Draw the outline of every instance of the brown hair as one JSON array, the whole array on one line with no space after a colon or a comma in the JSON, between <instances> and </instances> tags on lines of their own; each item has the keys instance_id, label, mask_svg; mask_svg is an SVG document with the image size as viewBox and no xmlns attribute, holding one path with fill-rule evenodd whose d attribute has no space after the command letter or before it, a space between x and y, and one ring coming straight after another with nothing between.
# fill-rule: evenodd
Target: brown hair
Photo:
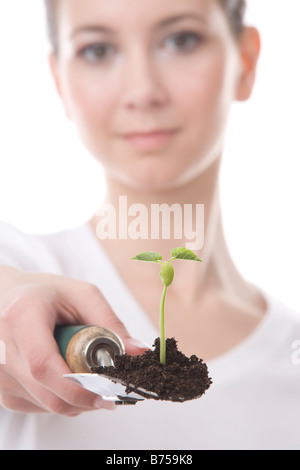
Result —
<instances>
[{"instance_id":1,"label":"brown hair","mask_svg":"<svg viewBox=\"0 0 300 470\"><path fill-rule=\"evenodd\" d=\"M57 25L56 16L57 4L57 0L44 0L46 11L47 28L48 32L48 36L50 43L52 47L55 52L58 52L58 36Z\"/></svg>"},{"instance_id":2,"label":"brown hair","mask_svg":"<svg viewBox=\"0 0 300 470\"><path fill-rule=\"evenodd\" d=\"M240 35L244 27L244 19L246 8L246 0L218 0L224 9L230 23L232 29L235 35L238 36Z\"/></svg>"},{"instance_id":3,"label":"brown hair","mask_svg":"<svg viewBox=\"0 0 300 470\"><path fill-rule=\"evenodd\" d=\"M235 36L239 37L243 30L244 24L244 18L246 7L246 0L218 0L225 12L230 24L232 30ZM47 20L48 30L48 35L49 39L54 51L58 53L58 36L56 16L57 6L58 0L44 0L46 9Z\"/></svg>"}]
</instances>

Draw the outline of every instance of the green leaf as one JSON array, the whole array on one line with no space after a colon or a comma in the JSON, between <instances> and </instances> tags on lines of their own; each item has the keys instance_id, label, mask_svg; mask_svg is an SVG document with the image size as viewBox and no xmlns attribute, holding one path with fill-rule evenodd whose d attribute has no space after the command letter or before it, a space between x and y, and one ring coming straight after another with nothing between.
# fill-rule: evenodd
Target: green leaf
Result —
<instances>
[{"instance_id":1,"label":"green leaf","mask_svg":"<svg viewBox=\"0 0 300 470\"><path fill-rule=\"evenodd\" d=\"M181 259L192 260L202 262L202 260L192 251L184 247L179 247L171 250L171 254L173 259Z\"/></svg>"},{"instance_id":2,"label":"green leaf","mask_svg":"<svg viewBox=\"0 0 300 470\"><path fill-rule=\"evenodd\" d=\"M144 252L139 254L133 258L131 259L144 261L151 262L157 262L161 260L162 260L162 256L159 253L155 252Z\"/></svg>"}]
</instances>

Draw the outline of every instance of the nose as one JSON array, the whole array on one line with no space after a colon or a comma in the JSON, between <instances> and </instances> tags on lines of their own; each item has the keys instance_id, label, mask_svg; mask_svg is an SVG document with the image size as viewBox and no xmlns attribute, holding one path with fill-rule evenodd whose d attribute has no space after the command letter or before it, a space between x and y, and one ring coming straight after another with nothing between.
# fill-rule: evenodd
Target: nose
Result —
<instances>
[{"instance_id":1,"label":"nose","mask_svg":"<svg viewBox=\"0 0 300 470\"><path fill-rule=\"evenodd\" d=\"M159 68L159 64L155 63L155 59L150 57L146 52L138 51L125 61L124 68L122 95L121 102L123 107L129 110L143 111L151 109L164 107L168 102L168 97Z\"/></svg>"}]
</instances>

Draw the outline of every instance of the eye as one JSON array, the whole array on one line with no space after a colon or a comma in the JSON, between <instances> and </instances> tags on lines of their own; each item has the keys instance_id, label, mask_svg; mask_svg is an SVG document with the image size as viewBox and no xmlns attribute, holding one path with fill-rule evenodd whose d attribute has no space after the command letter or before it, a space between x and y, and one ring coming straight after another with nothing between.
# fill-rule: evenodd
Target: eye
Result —
<instances>
[{"instance_id":1,"label":"eye","mask_svg":"<svg viewBox=\"0 0 300 470\"><path fill-rule=\"evenodd\" d=\"M194 50L200 43L204 41L204 37L196 33L188 32L179 32L168 37L164 42L165 45L173 51L186 52Z\"/></svg>"},{"instance_id":2,"label":"eye","mask_svg":"<svg viewBox=\"0 0 300 470\"><path fill-rule=\"evenodd\" d=\"M83 48L79 51L79 55L83 57L89 62L91 63L95 63L102 62L107 59L112 55L114 51L114 47L112 45L104 43L96 43L87 46Z\"/></svg>"}]
</instances>

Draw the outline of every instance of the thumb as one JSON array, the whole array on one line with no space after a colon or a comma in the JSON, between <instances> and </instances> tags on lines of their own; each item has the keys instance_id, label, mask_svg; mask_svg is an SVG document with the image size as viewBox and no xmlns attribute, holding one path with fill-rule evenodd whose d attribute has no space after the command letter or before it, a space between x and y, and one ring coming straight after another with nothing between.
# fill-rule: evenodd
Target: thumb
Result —
<instances>
[{"instance_id":1,"label":"thumb","mask_svg":"<svg viewBox=\"0 0 300 470\"><path fill-rule=\"evenodd\" d=\"M75 281L71 281L63 293L69 297L69 303L72 306L73 316L78 324L100 326L111 330L120 337L124 345L126 354L137 355L141 354L150 347L142 343L136 338L132 338L128 332L125 326L117 316L108 302L103 295L98 287L92 284Z\"/></svg>"}]
</instances>

